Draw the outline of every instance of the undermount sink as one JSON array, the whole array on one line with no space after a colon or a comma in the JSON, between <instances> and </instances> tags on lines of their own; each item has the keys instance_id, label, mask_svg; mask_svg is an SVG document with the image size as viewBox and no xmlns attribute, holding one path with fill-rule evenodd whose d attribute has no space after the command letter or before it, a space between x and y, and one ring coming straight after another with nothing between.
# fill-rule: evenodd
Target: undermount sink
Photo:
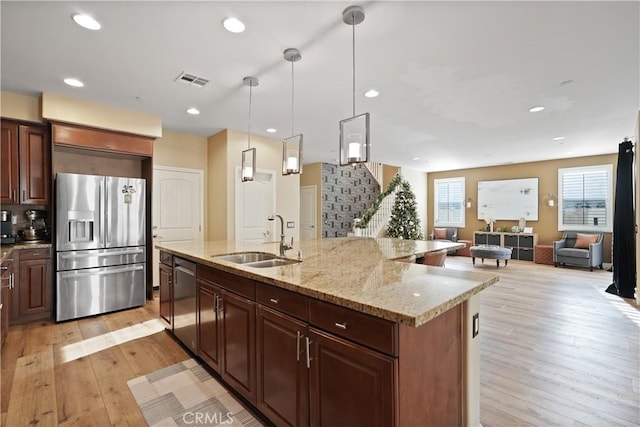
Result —
<instances>
[{"instance_id":1,"label":"undermount sink","mask_svg":"<svg viewBox=\"0 0 640 427\"><path fill-rule=\"evenodd\" d=\"M253 263L256 262L275 259L278 256L268 253L248 252L246 253L239 253L227 255L217 256L213 256L217 260L221 260L241 264Z\"/></svg>"},{"instance_id":2,"label":"undermount sink","mask_svg":"<svg viewBox=\"0 0 640 427\"><path fill-rule=\"evenodd\" d=\"M282 258L278 258L276 255L268 253L250 252L240 253L217 256L212 257L216 260L226 261L256 268L264 268L288 265L302 262L299 260Z\"/></svg>"},{"instance_id":3,"label":"undermount sink","mask_svg":"<svg viewBox=\"0 0 640 427\"><path fill-rule=\"evenodd\" d=\"M259 268L264 268L280 266L288 265L293 264L299 263L302 261L291 259L274 258L276 259L273 259L243 264L250 267Z\"/></svg>"}]
</instances>

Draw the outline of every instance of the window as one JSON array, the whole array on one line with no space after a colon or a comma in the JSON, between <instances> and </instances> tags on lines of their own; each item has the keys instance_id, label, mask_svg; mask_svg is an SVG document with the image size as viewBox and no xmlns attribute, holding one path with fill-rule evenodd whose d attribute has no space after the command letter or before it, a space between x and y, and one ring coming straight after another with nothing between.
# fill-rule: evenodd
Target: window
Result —
<instances>
[{"instance_id":1,"label":"window","mask_svg":"<svg viewBox=\"0 0 640 427\"><path fill-rule=\"evenodd\" d=\"M435 220L434 222L436 226L465 227L465 213L464 209L465 203L465 177L441 179L434 179L434 200Z\"/></svg>"},{"instance_id":2,"label":"window","mask_svg":"<svg viewBox=\"0 0 640 427\"><path fill-rule=\"evenodd\" d=\"M613 169L612 165L601 165L597 166L560 169L558 169L558 186L559 198L558 215L558 227L560 231L570 230L599 231L611 232L613 223L613 192L612 177Z\"/></svg>"}]
</instances>

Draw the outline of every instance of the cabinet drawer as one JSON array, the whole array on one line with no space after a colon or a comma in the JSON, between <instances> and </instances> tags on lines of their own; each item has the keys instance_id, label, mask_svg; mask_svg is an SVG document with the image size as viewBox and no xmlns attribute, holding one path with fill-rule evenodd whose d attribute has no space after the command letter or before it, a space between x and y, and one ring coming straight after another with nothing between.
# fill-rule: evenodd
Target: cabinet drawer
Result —
<instances>
[{"instance_id":1,"label":"cabinet drawer","mask_svg":"<svg viewBox=\"0 0 640 427\"><path fill-rule=\"evenodd\" d=\"M20 249L20 261L26 260L47 259L51 258L51 249L47 248L42 248L38 249Z\"/></svg>"},{"instance_id":2,"label":"cabinet drawer","mask_svg":"<svg viewBox=\"0 0 640 427\"><path fill-rule=\"evenodd\" d=\"M249 299L255 302L255 281L232 274L216 269L198 264L197 263L196 278L208 281Z\"/></svg>"},{"instance_id":3,"label":"cabinet drawer","mask_svg":"<svg viewBox=\"0 0 640 427\"><path fill-rule=\"evenodd\" d=\"M256 302L263 305L305 321L308 321L308 297L280 288L260 283L256 284Z\"/></svg>"},{"instance_id":4,"label":"cabinet drawer","mask_svg":"<svg viewBox=\"0 0 640 427\"><path fill-rule=\"evenodd\" d=\"M518 253L518 259L523 260L529 261L533 261L534 255L534 251L533 249L523 248L519 248Z\"/></svg>"},{"instance_id":5,"label":"cabinet drawer","mask_svg":"<svg viewBox=\"0 0 640 427\"><path fill-rule=\"evenodd\" d=\"M534 237L532 236L520 236L519 239L519 247L524 248L528 248L533 249L534 245Z\"/></svg>"},{"instance_id":6,"label":"cabinet drawer","mask_svg":"<svg viewBox=\"0 0 640 427\"><path fill-rule=\"evenodd\" d=\"M397 339L398 333L396 324L392 322L329 303L309 298L309 323L322 329L364 345L391 355L397 355L398 351Z\"/></svg>"},{"instance_id":7,"label":"cabinet drawer","mask_svg":"<svg viewBox=\"0 0 640 427\"><path fill-rule=\"evenodd\" d=\"M516 235L504 235L504 246L511 247L517 247L518 245L518 236Z\"/></svg>"},{"instance_id":8,"label":"cabinet drawer","mask_svg":"<svg viewBox=\"0 0 640 427\"><path fill-rule=\"evenodd\" d=\"M166 252L160 251L160 256L159 254L160 261L161 263L172 267L173 265L173 255L170 255L172 254Z\"/></svg>"}]
</instances>

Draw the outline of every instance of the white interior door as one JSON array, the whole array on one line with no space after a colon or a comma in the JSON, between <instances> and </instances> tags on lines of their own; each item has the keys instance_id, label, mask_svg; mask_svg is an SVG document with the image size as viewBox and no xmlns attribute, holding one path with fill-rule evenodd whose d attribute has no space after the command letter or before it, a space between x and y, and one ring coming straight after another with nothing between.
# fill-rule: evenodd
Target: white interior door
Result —
<instances>
[{"instance_id":1,"label":"white interior door","mask_svg":"<svg viewBox=\"0 0 640 427\"><path fill-rule=\"evenodd\" d=\"M300 209L301 235L301 240L317 239L316 228L317 227L316 220L316 207L317 188L314 184L310 186L304 186L300 187L301 191L300 200L301 205Z\"/></svg>"},{"instance_id":2,"label":"white interior door","mask_svg":"<svg viewBox=\"0 0 640 427\"><path fill-rule=\"evenodd\" d=\"M253 181L241 182L240 168L236 168L235 198L236 202L235 229L235 240L259 243L278 240L280 236L274 236L274 221L268 221L268 217L275 212L275 173L271 171L257 171Z\"/></svg>"},{"instance_id":3,"label":"white interior door","mask_svg":"<svg viewBox=\"0 0 640 427\"><path fill-rule=\"evenodd\" d=\"M202 241L203 237L202 223L203 215L203 170L178 168L162 166L155 166L153 172L152 215L152 226L154 242L197 241ZM153 249L153 280L154 286L159 286L158 270L159 250Z\"/></svg>"}]
</instances>

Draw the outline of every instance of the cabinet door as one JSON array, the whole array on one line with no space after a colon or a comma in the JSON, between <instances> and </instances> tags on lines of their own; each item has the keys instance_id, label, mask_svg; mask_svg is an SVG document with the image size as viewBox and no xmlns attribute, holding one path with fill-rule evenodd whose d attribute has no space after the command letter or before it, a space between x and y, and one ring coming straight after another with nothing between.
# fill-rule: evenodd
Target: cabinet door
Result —
<instances>
[{"instance_id":1,"label":"cabinet door","mask_svg":"<svg viewBox=\"0 0 640 427\"><path fill-rule=\"evenodd\" d=\"M1 344L4 344L8 332L9 318L9 309L10 305L8 301L9 301L9 295L10 295L8 282L7 284L5 280L2 280L2 284L0 290L0 302L1 306L0 311L0 323L1 321L0 330Z\"/></svg>"},{"instance_id":2,"label":"cabinet door","mask_svg":"<svg viewBox=\"0 0 640 427\"><path fill-rule=\"evenodd\" d=\"M1 126L0 169L0 202L3 204L19 204L18 187L19 183L18 158L18 124L9 123L2 121Z\"/></svg>"},{"instance_id":3,"label":"cabinet door","mask_svg":"<svg viewBox=\"0 0 640 427\"><path fill-rule=\"evenodd\" d=\"M264 414L277 426L305 426L309 425L308 414L308 369L306 364L305 339L307 332L307 324L288 316L258 305L257 313L257 407Z\"/></svg>"},{"instance_id":4,"label":"cabinet door","mask_svg":"<svg viewBox=\"0 0 640 427\"><path fill-rule=\"evenodd\" d=\"M21 125L19 128L19 147L20 169L20 204L30 204L45 205L49 203L50 184L51 180L50 164L51 160L50 151L50 146L43 127Z\"/></svg>"},{"instance_id":5,"label":"cabinet door","mask_svg":"<svg viewBox=\"0 0 640 427\"><path fill-rule=\"evenodd\" d=\"M256 400L255 341L255 303L250 300L240 297L232 293L222 290L222 300L222 310L221 314L222 320L222 355L221 374L224 380L228 383L251 403L255 404Z\"/></svg>"},{"instance_id":6,"label":"cabinet door","mask_svg":"<svg viewBox=\"0 0 640 427\"><path fill-rule=\"evenodd\" d=\"M159 308L160 316L164 321L168 323L170 329L172 328L173 314L172 304L173 300L172 293L173 285L172 287L173 271L172 267L163 264L159 264Z\"/></svg>"},{"instance_id":7,"label":"cabinet door","mask_svg":"<svg viewBox=\"0 0 640 427\"><path fill-rule=\"evenodd\" d=\"M36 259L32 260L24 260L20 261L19 282L15 286L13 294L12 308L14 315L14 319L16 323L22 323L38 319L50 317L51 313L51 261L48 259Z\"/></svg>"},{"instance_id":8,"label":"cabinet door","mask_svg":"<svg viewBox=\"0 0 640 427\"><path fill-rule=\"evenodd\" d=\"M198 283L199 292L198 297L198 355L212 368L218 373L220 370L220 341L219 337L220 323L219 313L221 309L220 296L220 290L213 287L200 281Z\"/></svg>"},{"instance_id":9,"label":"cabinet door","mask_svg":"<svg viewBox=\"0 0 640 427\"><path fill-rule=\"evenodd\" d=\"M310 327L309 335L312 342L310 380L310 425L315 426L374 426L385 427L397 425L397 415L395 411L396 390L394 375L397 361L390 357L351 343Z\"/></svg>"}]
</instances>

